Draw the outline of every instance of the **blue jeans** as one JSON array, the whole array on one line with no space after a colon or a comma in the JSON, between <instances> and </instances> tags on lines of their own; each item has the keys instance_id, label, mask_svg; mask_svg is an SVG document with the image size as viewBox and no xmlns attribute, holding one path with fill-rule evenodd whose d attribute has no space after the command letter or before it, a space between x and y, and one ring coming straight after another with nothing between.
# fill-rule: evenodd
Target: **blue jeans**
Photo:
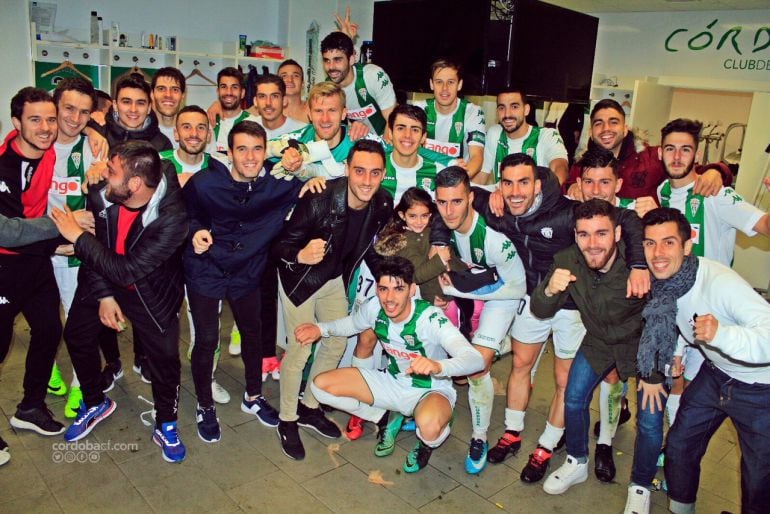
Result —
<instances>
[{"instance_id":1,"label":"blue jeans","mask_svg":"<svg viewBox=\"0 0 770 514\"><path fill-rule=\"evenodd\" d=\"M578 351L570 369L565 397L566 446L568 454L576 458L588 457L588 438L590 419L589 409L594 390L600 382L615 366L612 366L603 371L601 375L594 371L582 351ZM637 432L631 478L632 483L650 489L657 470L657 461L663 438L663 409L652 413L649 407L645 410L637 409ZM638 407L642 402L641 390L637 395Z\"/></svg>"},{"instance_id":2,"label":"blue jeans","mask_svg":"<svg viewBox=\"0 0 770 514\"><path fill-rule=\"evenodd\" d=\"M683 504L694 504L699 484L700 464L711 437L728 416L733 422L738 434L741 451L741 469L742 513L766 513L770 505L770 420L770 384L749 384L733 379L710 362L705 361L696 377L683 394L675 424L669 431L666 450L665 473L670 499Z\"/></svg>"}]
</instances>

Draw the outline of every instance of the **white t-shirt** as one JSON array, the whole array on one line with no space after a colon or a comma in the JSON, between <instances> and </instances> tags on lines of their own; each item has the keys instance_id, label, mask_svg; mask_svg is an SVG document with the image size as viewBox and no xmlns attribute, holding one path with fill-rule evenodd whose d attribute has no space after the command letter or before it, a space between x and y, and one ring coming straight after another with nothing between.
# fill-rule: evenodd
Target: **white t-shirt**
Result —
<instances>
[{"instance_id":1,"label":"white t-shirt","mask_svg":"<svg viewBox=\"0 0 770 514\"><path fill-rule=\"evenodd\" d=\"M297 120L287 116L283 125L276 129L269 129L262 124L262 117L257 115L256 120L266 131L268 140L277 138L283 135L300 129L307 125L307 123L303 123Z\"/></svg>"},{"instance_id":2,"label":"white t-shirt","mask_svg":"<svg viewBox=\"0 0 770 514\"><path fill-rule=\"evenodd\" d=\"M704 246L704 257L720 262L728 267L732 265L736 235L736 229L751 237L757 234L753 228L765 213L751 204L743 200L732 188L722 187L717 195L705 198L705 206L703 227L691 223L692 229L693 243L701 242ZM680 188L671 188L670 207L674 208L687 215L685 208L698 210L696 205L686 205L688 193L695 186L694 182ZM661 191L667 180L658 187L658 199L661 200Z\"/></svg>"},{"instance_id":3,"label":"white t-shirt","mask_svg":"<svg viewBox=\"0 0 770 514\"><path fill-rule=\"evenodd\" d=\"M228 136L230 132L235 124L236 120L241 121L251 121L258 122L258 118L254 116L249 115L244 118L239 120L246 111L241 111L238 116L227 118L220 118L218 125L217 124L218 130L212 129L212 142L208 150L210 153L219 152L226 153L228 149Z\"/></svg>"},{"instance_id":4,"label":"white t-shirt","mask_svg":"<svg viewBox=\"0 0 770 514\"><path fill-rule=\"evenodd\" d=\"M391 80L385 71L380 67L373 64L366 64L363 68L367 99L371 95L378 104L380 111L389 109L396 104L395 92ZM363 106L359 101L356 91L356 79L357 71L354 66L351 70L353 77L352 82L347 86L343 88L346 96L346 106L348 111L347 115L349 121L360 121L364 123L369 127L370 131L376 132L367 115L369 110L373 107L371 103L365 102Z\"/></svg>"},{"instance_id":5,"label":"white t-shirt","mask_svg":"<svg viewBox=\"0 0 770 514\"><path fill-rule=\"evenodd\" d=\"M484 114L480 107L468 101L466 108L463 125L464 136L461 149L457 143L449 143L449 135L452 128L452 119L460 104L459 98L456 107L450 114L443 114L436 110L435 138L426 140L425 146L430 149L456 158L460 156L460 149L464 160L469 160L469 146L485 147L486 128ZM414 102L415 106L426 109L427 102L423 100Z\"/></svg>"},{"instance_id":6,"label":"white t-shirt","mask_svg":"<svg viewBox=\"0 0 770 514\"><path fill-rule=\"evenodd\" d=\"M160 132L166 136L172 144L174 149L179 148L179 142L174 138L174 132L175 126L167 127L159 121L158 125Z\"/></svg>"},{"instance_id":7,"label":"white t-shirt","mask_svg":"<svg viewBox=\"0 0 770 514\"><path fill-rule=\"evenodd\" d=\"M550 128L540 128L540 133L536 147L535 155L535 159L538 166L549 167L551 161L558 159L568 159L568 154L566 149L557 130ZM492 173L495 162L497 148L501 133L503 129L500 124L496 124L487 130L482 172L488 173ZM530 127L524 137L514 139L508 138L508 154L521 153L523 143L531 133L532 127Z\"/></svg>"},{"instance_id":8,"label":"white t-shirt","mask_svg":"<svg viewBox=\"0 0 770 514\"><path fill-rule=\"evenodd\" d=\"M66 205L67 197L82 197L82 177L68 177L67 167L71 156L76 160L82 160L84 174L89 169L95 160L90 148L88 138L83 136L83 149L80 157L72 155L73 148L77 144L78 139L68 144L54 143L56 158L51 186L48 197L48 210L49 214L54 208L62 209ZM55 267L69 267L69 260L67 256L57 256L52 256L52 262Z\"/></svg>"}]
</instances>

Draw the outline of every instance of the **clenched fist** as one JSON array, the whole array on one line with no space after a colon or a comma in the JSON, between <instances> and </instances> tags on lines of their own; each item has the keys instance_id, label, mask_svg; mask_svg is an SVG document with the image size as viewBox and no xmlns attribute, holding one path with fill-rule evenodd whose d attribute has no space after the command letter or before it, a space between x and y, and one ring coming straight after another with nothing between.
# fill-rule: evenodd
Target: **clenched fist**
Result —
<instances>
[{"instance_id":1,"label":"clenched fist","mask_svg":"<svg viewBox=\"0 0 770 514\"><path fill-rule=\"evenodd\" d=\"M544 291L546 295L550 297L560 293L566 290L570 283L576 281L577 279L571 272L570 270L557 268L554 271Z\"/></svg>"}]
</instances>

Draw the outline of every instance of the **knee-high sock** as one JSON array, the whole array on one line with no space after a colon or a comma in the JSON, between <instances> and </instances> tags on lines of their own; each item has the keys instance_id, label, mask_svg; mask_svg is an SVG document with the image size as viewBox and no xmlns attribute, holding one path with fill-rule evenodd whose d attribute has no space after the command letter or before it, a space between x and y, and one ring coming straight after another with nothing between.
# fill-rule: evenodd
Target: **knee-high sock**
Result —
<instances>
[{"instance_id":1,"label":"knee-high sock","mask_svg":"<svg viewBox=\"0 0 770 514\"><path fill-rule=\"evenodd\" d=\"M469 378L469 403L471 411L472 427L473 433L472 437L486 441L486 436L490 421L494 398L494 389L490 374L488 372L480 378Z\"/></svg>"},{"instance_id":2,"label":"knee-high sock","mask_svg":"<svg viewBox=\"0 0 770 514\"><path fill-rule=\"evenodd\" d=\"M352 397L340 396L336 396L329 393L318 387L315 382L311 382L310 385L313 395L319 402L347 412L366 420L376 422L380 420L385 413L384 409L368 405Z\"/></svg>"},{"instance_id":3,"label":"knee-high sock","mask_svg":"<svg viewBox=\"0 0 770 514\"><path fill-rule=\"evenodd\" d=\"M618 425L623 389L623 384L619 382L615 384L609 384L603 380L600 385L600 433L597 442L599 444L611 445Z\"/></svg>"},{"instance_id":4,"label":"knee-high sock","mask_svg":"<svg viewBox=\"0 0 770 514\"><path fill-rule=\"evenodd\" d=\"M416 428L416 434L419 439L427 446L432 448L436 448L440 446L448 437L450 433L450 427L448 423L439 435L435 440L431 441L426 440L423 436L418 425Z\"/></svg>"},{"instance_id":5,"label":"knee-high sock","mask_svg":"<svg viewBox=\"0 0 770 514\"><path fill-rule=\"evenodd\" d=\"M670 394L667 400L666 408L667 416L668 414L669 427L673 426L675 421L679 406L680 402L681 394Z\"/></svg>"}]
</instances>

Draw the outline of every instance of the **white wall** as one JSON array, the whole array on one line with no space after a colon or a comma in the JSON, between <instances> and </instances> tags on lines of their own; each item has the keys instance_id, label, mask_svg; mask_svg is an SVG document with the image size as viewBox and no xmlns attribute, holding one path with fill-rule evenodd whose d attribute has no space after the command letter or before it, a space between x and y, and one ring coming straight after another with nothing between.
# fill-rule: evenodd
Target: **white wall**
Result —
<instances>
[{"instance_id":1,"label":"white wall","mask_svg":"<svg viewBox=\"0 0 770 514\"><path fill-rule=\"evenodd\" d=\"M720 83L731 83L742 90L755 90L770 91L770 46L755 53L753 41L758 28L770 25L770 10L765 10L644 13L616 13L594 14L600 19L594 72L615 76L687 77L696 79L693 83L700 83L702 88L718 87ZM737 38L739 53L732 47L732 38L728 37L720 49L716 49L724 35L731 27L743 27ZM753 60L755 69L758 64L765 69L741 70L731 69L732 63ZM696 47L704 45L708 42L708 33L713 37L711 44L700 50L688 49L688 40L703 33L691 43ZM757 46L761 46L770 36L767 32L760 34ZM666 39L670 36L669 48L673 51L666 50ZM706 27L717 20L710 30ZM671 36L672 32L685 29Z\"/></svg>"},{"instance_id":2,"label":"white wall","mask_svg":"<svg viewBox=\"0 0 770 514\"><path fill-rule=\"evenodd\" d=\"M29 39L27 2L23 0L2 0L2 15L0 15L0 59L0 72L3 78L0 82L0 132L3 137L13 128L10 119L10 100L17 91L23 87L30 85L31 68L30 59L31 52Z\"/></svg>"}]
</instances>

